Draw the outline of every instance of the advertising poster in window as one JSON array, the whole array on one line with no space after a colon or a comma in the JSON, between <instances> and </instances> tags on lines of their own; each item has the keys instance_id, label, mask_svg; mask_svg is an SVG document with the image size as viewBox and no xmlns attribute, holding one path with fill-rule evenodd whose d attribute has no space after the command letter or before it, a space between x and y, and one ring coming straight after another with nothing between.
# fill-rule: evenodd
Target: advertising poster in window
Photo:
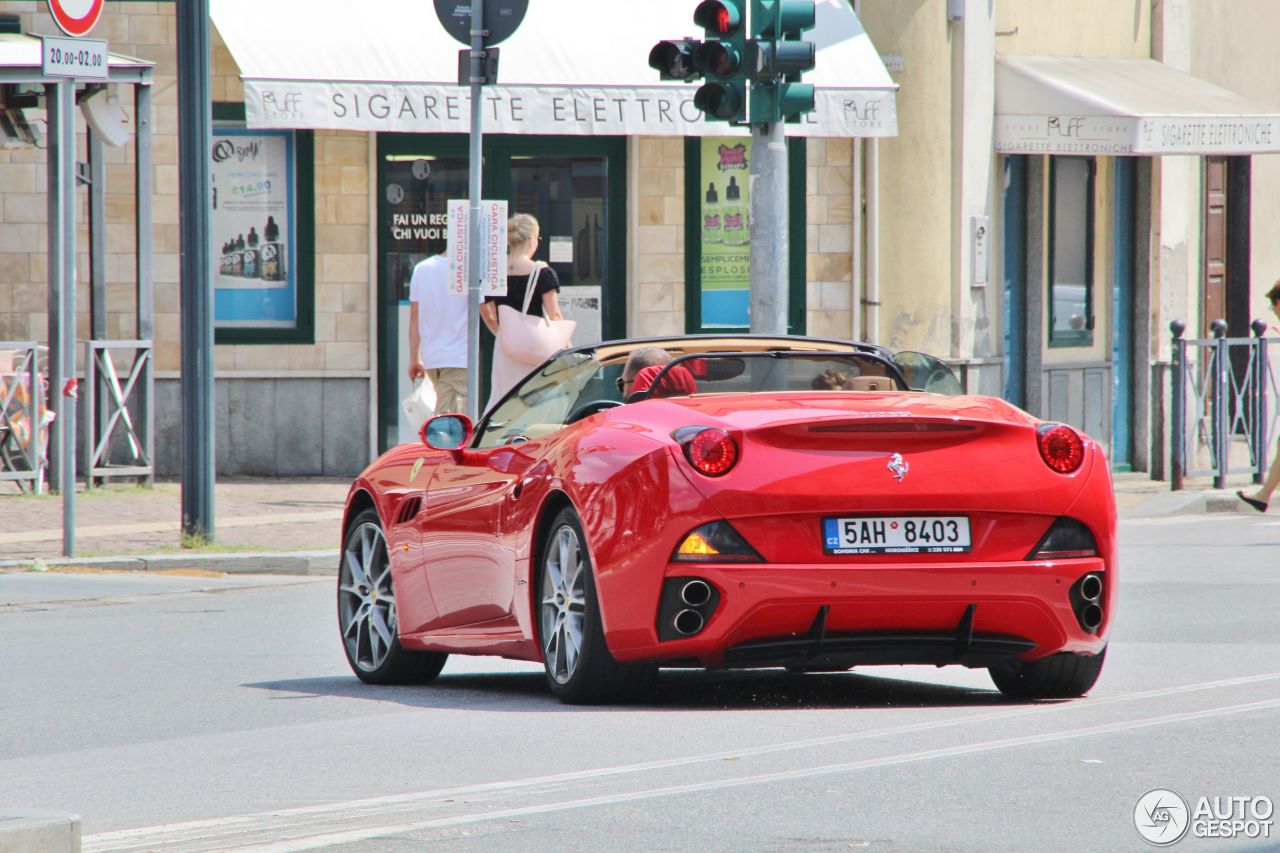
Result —
<instances>
[{"instance_id":1,"label":"advertising poster in window","mask_svg":"<svg viewBox=\"0 0 1280 853\"><path fill-rule=\"evenodd\" d=\"M293 133L289 131L260 131L216 126L212 138L212 206L211 229L214 272L215 327L295 327L298 320L295 254Z\"/></svg>"},{"instance_id":2,"label":"advertising poster in window","mask_svg":"<svg viewBox=\"0 0 1280 853\"><path fill-rule=\"evenodd\" d=\"M730 137L704 137L701 141L701 321L704 328L737 328L749 326L750 277L749 182L750 140Z\"/></svg>"}]
</instances>

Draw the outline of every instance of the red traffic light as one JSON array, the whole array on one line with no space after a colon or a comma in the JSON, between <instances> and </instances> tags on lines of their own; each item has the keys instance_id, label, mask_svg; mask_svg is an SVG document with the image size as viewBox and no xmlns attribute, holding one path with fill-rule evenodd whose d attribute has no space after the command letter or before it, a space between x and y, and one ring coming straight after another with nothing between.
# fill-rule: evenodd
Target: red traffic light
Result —
<instances>
[{"instance_id":1,"label":"red traffic light","mask_svg":"<svg viewBox=\"0 0 1280 853\"><path fill-rule=\"evenodd\" d=\"M704 28L707 33L713 35L726 36L735 35L742 27L742 9L738 3L724 0L705 0L696 7L693 20L695 24Z\"/></svg>"}]
</instances>

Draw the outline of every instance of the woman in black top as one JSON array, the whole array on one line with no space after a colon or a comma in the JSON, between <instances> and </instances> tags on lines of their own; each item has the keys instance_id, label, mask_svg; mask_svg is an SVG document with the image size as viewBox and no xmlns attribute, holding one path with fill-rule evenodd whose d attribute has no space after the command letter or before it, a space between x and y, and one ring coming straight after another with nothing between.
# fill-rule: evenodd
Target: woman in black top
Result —
<instances>
[{"instance_id":1,"label":"woman in black top","mask_svg":"<svg viewBox=\"0 0 1280 853\"><path fill-rule=\"evenodd\" d=\"M506 304L518 312L522 309L530 277L536 267L532 257L538 246L540 235L538 221L531 214L517 214L508 221L507 293L503 296L486 296L481 309L482 320L495 336L498 330L498 306ZM562 319L558 301L559 282L556 273L549 265L541 265L542 269L537 277L534 294L529 304L528 314L555 320Z\"/></svg>"},{"instance_id":2,"label":"woman in black top","mask_svg":"<svg viewBox=\"0 0 1280 853\"><path fill-rule=\"evenodd\" d=\"M559 281L553 269L548 265L534 262L532 257L538 246L540 234L537 219L529 214L517 214L508 220L507 294L503 296L488 296L480 307L481 319L495 337L499 329L498 306L506 304L519 313L523 308L527 289L531 278L535 280L534 293L529 302L528 314L553 320L563 320L558 301ZM495 345L490 399L486 411L528 372L528 366L511 362Z\"/></svg>"}]
</instances>

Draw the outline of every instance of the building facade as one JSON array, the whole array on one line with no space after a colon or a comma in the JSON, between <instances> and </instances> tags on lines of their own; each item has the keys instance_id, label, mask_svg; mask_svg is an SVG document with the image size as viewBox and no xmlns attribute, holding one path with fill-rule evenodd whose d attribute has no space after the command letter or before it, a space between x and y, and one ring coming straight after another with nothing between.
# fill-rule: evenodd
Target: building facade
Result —
<instances>
[{"instance_id":1,"label":"building facade","mask_svg":"<svg viewBox=\"0 0 1280 853\"><path fill-rule=\"evenodd\" d=\"M1280 273L1280 249L1265 238L1280 211L1280 170L1263 139L1253 150L1201 142L1192 152L1149 154L1094 150L1039 154L1006 143L1024 89L1042 61L1084 60L1092 80L1109 61L1151 62L1185 75L1200 104L1210 83L1265 105L1280 101L1274 55L1264 41L1280 10L1264 0L1114 3L1109 0L859 0L857 18L897 84L890 130L790 137L791 331L935 353L953 362L969 391L1007 397L1040 417L1070 421L1106 443L1117 465L1162 474L1162 364L1169 362L1168 323L1182 318L1197 332L1221 312L1236 334L1264 309L1259 297ZM253 45L213 28L215 258L218 471L246 475L350 475L404 435L395 404L405 392L407 280L415 261L444 247L444 202L466 195L466 135L452 131L466 113L446 95L400 103L363 89L327 92L330 120L302 119L304 104L259 82ZM608 131L609 102L577 117L566 101L563 133L522 133L502 125L486 138L485 195L541 217L545 253L565 283L563 299L589 337L613 338L742 328L746 244L724 234L725 215L746 204L746 137L712 127L670 136ZM177 473L180 453L180 339L175 4L112 0L94 34L117 52L156 62L153 107L157 469L161 475ZM0 148L0 340L42 339L47 325L47 235L39 148ZM109 336L136 336L131 151L108 148L106 288ZM1 1L0 14L17 15L23 32L54 32L44 3ZM369 115L416 123L386 130L329 126ZM1053 132L1070 135L1078 128L1066 112ZM88 287L81 274L80 311L89 311ZM1057 62L1046 86L1066 75Z\"/></svg>"}]
</instances>

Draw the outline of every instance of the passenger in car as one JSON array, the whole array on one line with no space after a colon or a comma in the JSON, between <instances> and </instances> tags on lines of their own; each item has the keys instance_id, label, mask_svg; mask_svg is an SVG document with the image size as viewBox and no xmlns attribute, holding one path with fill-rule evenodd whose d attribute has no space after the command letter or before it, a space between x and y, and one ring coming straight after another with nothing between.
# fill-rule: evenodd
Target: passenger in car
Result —
<instances>
[{"instance_id":1,"label":"passenger in car","mask_svg":"<svg viewBox=\"0 0 1280 853\"><path fill-rule=\"evenodd\" d=\"M625 401L629 402L638 373L644 368L652 366L660 367L664 366L672 360L672 356L664 349L654 346L647 346L636 349L630 353L620 376L617 380L617 386Z\"/></svg>"},{"instance_id":2,"label":"passenger in car","mask_svg":"<svg viewBox=\"0 0 1280 853\"><path fill-rule=\"evenodd\" d=\"M813 379L811 386L814 390L839 390L844 388L847 378L845 374L839 371L832 369L827 369Z\"/></svg>"},{"instance_id":3,"label":"passenger in car","mask_svg":"<svg viewBox=\"0 0 1280 853\"><path fill-rule=\"evenodd\" d=\"M697 393L696 381L691 373L682 365L678 364L668 370L655 387L653 382L664 369L660 366L651 366L641 369L637 374L627 403L651 397L662 397L685 396Z\"/></svg>"}]
</instances>

